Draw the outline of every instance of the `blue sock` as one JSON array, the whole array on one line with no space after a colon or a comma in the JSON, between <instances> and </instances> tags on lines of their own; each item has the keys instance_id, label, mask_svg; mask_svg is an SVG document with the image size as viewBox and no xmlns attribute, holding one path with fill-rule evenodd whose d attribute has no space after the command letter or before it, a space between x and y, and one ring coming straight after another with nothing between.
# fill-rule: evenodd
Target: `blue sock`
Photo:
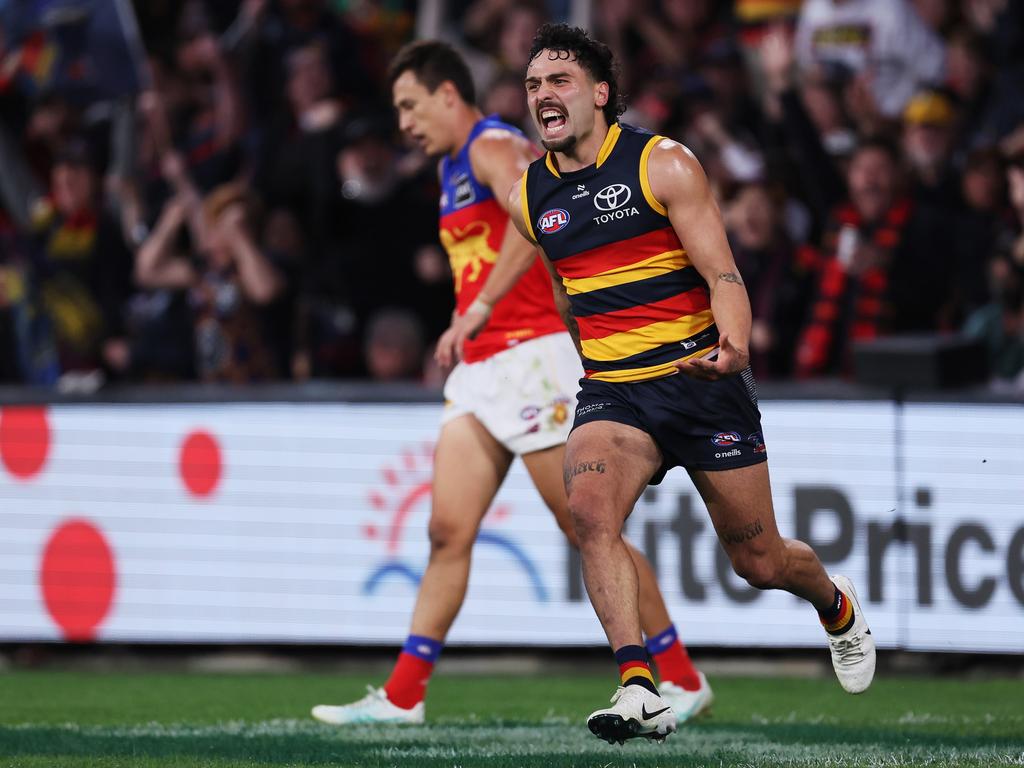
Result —
<instances>
[{"instance_id":1,"label":"blue sock","mask_svg":"<svg viewBox=\"0 0 1024 768\"><path fill-rule=\"evenodd\" d=\"M678 634L674 624L670 624L668 628L660 633L647 639L645 644L648 651L652 656L657 654L672 646L678 640Z\"/></svg>"}]
</instances>

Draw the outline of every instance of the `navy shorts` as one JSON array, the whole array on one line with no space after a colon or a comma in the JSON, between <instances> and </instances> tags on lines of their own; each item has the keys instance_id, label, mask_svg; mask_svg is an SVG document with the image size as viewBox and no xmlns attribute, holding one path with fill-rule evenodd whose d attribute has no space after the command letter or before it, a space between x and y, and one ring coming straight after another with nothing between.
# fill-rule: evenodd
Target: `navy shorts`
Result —
<instances>
[{"instance_id":1,"label":"navy shorts","mask_svg":"<svg viewBox=\"0 0 1024 768\"><path fill-rule=\"evenodd\" d=\"M767 459L757 402L756 385L748 367L741 373L714 381L707 381L680 374L639 382L612 383L589 379L581 380L573 429L591 422L612 421L636 427L651 436L663 454L663 464L648 483L652 485L659 484L669 469L677 466L698 470L725 470L754 465Z\"/></svg>"}]
</instances>

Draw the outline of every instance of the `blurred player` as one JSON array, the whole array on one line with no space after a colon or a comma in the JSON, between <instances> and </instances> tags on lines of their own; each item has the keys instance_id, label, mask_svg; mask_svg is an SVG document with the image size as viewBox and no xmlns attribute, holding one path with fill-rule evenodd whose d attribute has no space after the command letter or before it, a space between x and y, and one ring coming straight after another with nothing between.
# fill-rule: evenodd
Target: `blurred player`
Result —
<instances>
[{"instance_id":1,"label":"blurred player","mask_svg":"<svg viewBox=\"0 0 1024 768\"><path fill-rule=\"evenodd\" d=\"M441 157L441 239L452 264L457 302L453 325L438 342L438 358L445 366L461 355L445 386L446 408L435 452L430 537L432 553L420 586L409 636L387 683L357 702L342 706L317 705L313 717L332 724L363 722L423 722L425 688L445 638L464 600L470 569L471 550L481 522L516 456L520 456L534 483L565 535L576 544L563 479L564 444L571 425L570 408L582 373L578 353L554 304L550 278L535 249L508 225L507 192L539 153L516 128L484 116L474 105L473 85L467 66L449 45L422 41L403 48L391 66L390 79L401 130L429 155ZM680 722L707 708L713 698L706 680L692 665L668 615L650 564L634 547L625 545L639 577L641 620L660 673L662 693ZM490 281L515 283L499 303L487 292ZM632 672L655 687L647 665ZM523 275L516 281L507 281L510 268ZM483 326L479 334L469 339L469 332Z\"/></svg>"},{"instance_id":2,"label":"blurred player","mask_svg":"<svg viewBox=\"0 0 1024 768\"><path fill-rule=\"evenodd\" d=\"M508 209L519 230L539 245L555 271L559 307L582 353L586 375L577 398L576 419L566 447L566 481L588 592L623 673L611 707L594 712L587 721L592 733L611 742L639 736L662 738L676 727L666 710L669 704L647 678L630 673L646 665L637 600L637 572L620 532L646 484L659 483L670 467L685 466L706 504L721 543L737 573L758 589L784 589L812 603L825 627L837 676L845 690L856 694L870 686L875 666L875 647L850 580L841 576L830 579L813 551L804 543L781 538L775 521L755 386L747 361L751 311L745 287L737 271L708 182L698 161L681 144L619 123L620 106L612 52L580 29L546 24L535 39L525 82L529 107L548 155L533 162L511 194ZM508 284L493 282L491 296L501 296Z\"/></svg>"}]
</instances>

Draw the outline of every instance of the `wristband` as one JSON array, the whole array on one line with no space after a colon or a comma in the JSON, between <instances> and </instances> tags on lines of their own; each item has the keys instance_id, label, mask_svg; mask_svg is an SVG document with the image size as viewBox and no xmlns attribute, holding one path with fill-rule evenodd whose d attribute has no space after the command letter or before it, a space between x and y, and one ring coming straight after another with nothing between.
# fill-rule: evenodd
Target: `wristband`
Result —
<instances>
[{"instance_id":1,"label":"wristband","mask_svg":"<svg viewBox=\"0 0 1024 768\"><path fill-rule=\"evenodd\" d=\"M489 317L493 309L493 305L477 297L469 306L466 311L466 315L472 312L483 314L485 317Z\"/></svg>"}]
</instances>

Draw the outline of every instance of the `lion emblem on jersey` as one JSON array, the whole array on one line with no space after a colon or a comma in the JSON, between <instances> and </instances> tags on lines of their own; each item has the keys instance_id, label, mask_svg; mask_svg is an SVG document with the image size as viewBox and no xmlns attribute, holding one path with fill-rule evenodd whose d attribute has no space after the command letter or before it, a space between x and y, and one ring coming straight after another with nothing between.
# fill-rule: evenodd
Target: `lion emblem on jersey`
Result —
<instances>
[{"instance_id":1,"label":"lion emblem on jersey","mask_svg":"<svg viewBox=\"0 0 1024 768\"><path fill-rule=\"evenodd\" d=\"M463 228L441 229L440 234L441 243L448 254L455 282L456 294L461 290L463 279L476 283L482 273L484 264L495 264L498 254L489 244L488 239L492 231L488 223L476 221Z\"/></svg>"}]
</instances>

